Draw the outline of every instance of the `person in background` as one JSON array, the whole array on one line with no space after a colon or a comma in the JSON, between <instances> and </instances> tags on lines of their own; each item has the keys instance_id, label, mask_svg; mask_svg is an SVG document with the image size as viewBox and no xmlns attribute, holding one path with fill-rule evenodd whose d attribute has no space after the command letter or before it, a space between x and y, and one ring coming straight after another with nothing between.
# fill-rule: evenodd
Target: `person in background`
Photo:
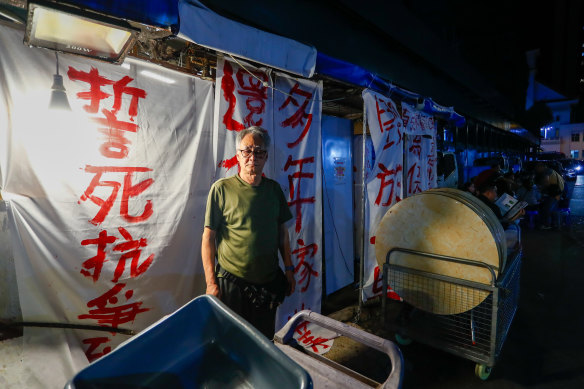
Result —
<instances>
[{"instance_id":1,"label":"person in background","mask_svg":"<svg viewBox=\"0 0 584 389\"><path fill-rule=\"evenodd\" d=\"M276 181L262 176L264 166L268 157L269 137L266 131L254 125L238 133L236 144L236 154L239 165L239 173L231 177L220 179L212 185L208 196L202 244L202 258L207 287L206 293L219 297L226 305L253 325L270 339L274 336L276 307L288 295L295 291L294 267L291 260L288 230L284 223L293 218L280 186ZM278 251L281 255L285 270L283 275L278 263ZM215 256L218 262L215 266Z\"/></svg>"},{"instance_id":2,"label":"person in background","mask_svg":"<svg viewBox=\"0 0 584 389\"><path fill-rule=\"evenodd\" d=\"M522 210L515 215L512 219L508 220L504 220L500 209L495 203L498 197L496 181L492 179L488 179L483 182L481 182L477 189L479 193L477 197L491 209L503 227L505 229L516 220L523 216L526 212Z\"/></svg>"},{"instance_id":3,"label":"person in background","mask_svg":"<svg viewBox=\"0 0 584 389\"><path fill-rule=\"evenodd\" d=\"M473 180L474 176L470 181L464 183L461 189L462 190L476 196L476 189Z\"/></svg>"},{"instance_id":4,"label":"person in background","mask_svg":"<svg viewBox=\"0 0 584 389\"><path fill-rule=\"evenodd\" d=\"M526 208L526 210L538 210L542 197L539 187L535 184L533 175L527 175L523 177L521 185L517 191L517 196L518 200L527 202L529 204Z\"/></svg>"},{"instance_id":5,"label":"person in background","mask_svg":"<svg viewBox=\"0 0 584 389\"><path fill-rule=\"evenodd\" d=\"M538 177L538 183L541 189L542 195L542 199L540 207L540 229L547 230L559 226L552 222L557 222L558 206L561 199L565 194L565 184L563 179L559 173L552 169L547 167L542 163L538 163L535 167L536 177Z\"/></svg>"}]
</instances>

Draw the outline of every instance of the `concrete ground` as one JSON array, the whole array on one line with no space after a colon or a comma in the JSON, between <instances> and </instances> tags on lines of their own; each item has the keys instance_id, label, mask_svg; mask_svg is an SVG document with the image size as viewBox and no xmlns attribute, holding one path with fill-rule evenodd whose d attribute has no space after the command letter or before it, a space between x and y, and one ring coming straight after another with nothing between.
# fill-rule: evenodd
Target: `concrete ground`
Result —
<instances>
[{"instance_id":1,"label":"concrete ground","mask_svg":"<svg viewBox=\"0 0 584 389\"><path fill-rule=\"evenodd\" d=\"M558 231L523 230L523 259L521 274L519 307L496 365L487 381L482 381L474 375L475 363L423 344L415 342L407 346L400 346L405 360L403 388L488 388L499 389L531 388L535 389L584 388L584 176L579 176L573 190L571 204L571 225ZM338 339L328 357L378 381L383 381L389 372L389 361L383 355L350 342L343 338ZM323 310L338 320L352 322L356 308L357 294L354 288L348 288L328 297ZM393 332L383 325L378 302L373 301L363 308L360 321L354 325L391 340L395 340ZM393 302L390 306L390 315L403 308L403 303Z\"/></svg>"}]
</instances>

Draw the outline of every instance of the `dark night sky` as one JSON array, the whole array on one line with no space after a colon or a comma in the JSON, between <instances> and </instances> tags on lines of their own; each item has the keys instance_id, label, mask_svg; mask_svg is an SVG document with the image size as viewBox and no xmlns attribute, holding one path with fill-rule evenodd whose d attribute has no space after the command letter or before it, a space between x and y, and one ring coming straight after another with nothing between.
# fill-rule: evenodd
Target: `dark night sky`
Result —
<instances>
[{"instance_id":1,"label":"dark night sky","mask_svg":"<svg viewBox=\"0 0 584 389\"><path fill-rule=\"evenodd\" d=\"M492 0L485 2L458 0L435 1L429 0L405 0L411 11L426 22L439 35L459 49L464 58L494 82L499 90L518 100L522 99L512 84L522 82L525 63L524 54L526 50L540 49L537 72L538 80L569 97L575 97L578 93L578 78L579 47L582 43L581 29L584 24L584 7L581 0L558 0L546 2L523 0Z\"/></svg>"}]
</instances>

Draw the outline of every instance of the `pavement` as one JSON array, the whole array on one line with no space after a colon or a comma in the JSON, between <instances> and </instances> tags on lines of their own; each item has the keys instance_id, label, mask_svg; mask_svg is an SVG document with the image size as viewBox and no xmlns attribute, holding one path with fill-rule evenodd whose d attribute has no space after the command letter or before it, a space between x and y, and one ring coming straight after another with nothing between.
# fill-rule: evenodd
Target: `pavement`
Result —
<instances>
[{"instance_id":1,"label":"pavement","mask_svg":"<svg viewBox=\"0 0 584 389\"><path fill-rule=\"evenodd\" d=\"M465 359L414 341L411 345L400 346L405 363L403 388L465 388L514 389L519 388L542 389L576 389L584 387L584 177L578 175L578 182L570 183L572 192L570 225L557 230L535 230L523 229L523 255L521 271L519 306L498 360L487 381L483 381L474 375L475 363ZM351 287L328 297L323 307L324 313L395 342L395 334L382 321L379 301L371 301L364 308L359 323L353 323L356 311L357 292ZM384 357L338 339L334 345L341 350L330 354L329 358L337 361L371 378L383 381L389 372L389 361ZM397 317L395 312L403 308L403 303L390 302L390 313L394 309L393 320Z\"/></svg>"}]
</instances>

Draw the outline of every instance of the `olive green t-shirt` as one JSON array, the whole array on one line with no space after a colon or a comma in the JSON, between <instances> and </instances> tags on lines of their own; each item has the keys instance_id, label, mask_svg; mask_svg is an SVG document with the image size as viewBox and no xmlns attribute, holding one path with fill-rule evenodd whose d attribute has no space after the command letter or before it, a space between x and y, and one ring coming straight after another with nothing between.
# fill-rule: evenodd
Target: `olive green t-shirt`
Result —
<instances>
[{"instance_id":1,"label":"olive green t-shirt","mask_svg":"<svg viewBox=\"0 0 584 389\"><path fill-rule=\"evenodd\" d=\"M216 232L217 256L220 266L227 271L252 283L263 283L271 281L276 275L278 264L279 226L290 219L292 215L280 186L276 181L263 177L259 186L252 186L242 180L238 175L227 178L221 179L214 183L209 193L205 217L205 225Z\"/></svg>"}]
</instances>

